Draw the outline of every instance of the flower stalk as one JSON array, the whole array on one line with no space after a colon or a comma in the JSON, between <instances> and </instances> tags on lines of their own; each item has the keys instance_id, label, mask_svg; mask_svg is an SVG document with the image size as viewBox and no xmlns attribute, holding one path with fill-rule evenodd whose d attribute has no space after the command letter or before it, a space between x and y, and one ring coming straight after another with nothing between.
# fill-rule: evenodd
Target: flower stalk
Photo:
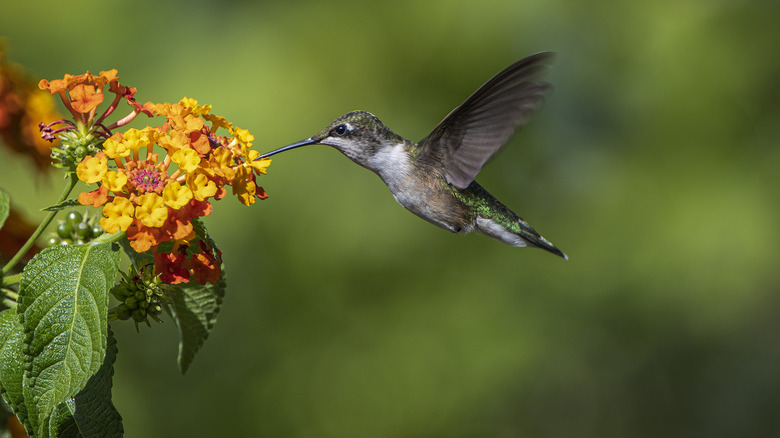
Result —
<instances>
[{"instance_id":1,"label":"flower stalk","mask_svg":"<svg viewBox=\"0 0 780 438\"><path fill-rule=\"evenodd\" d=\"M57 210L54 210L49 212L32 235L28 239L15 255L10 259L2 269L2 275L4 276L16 266L35 243L57 214ZM66 186L56 203L59 204L65 201L75 186L78 180L74 172L68 172L66 175Z\"/></svg>"}]
</instances>

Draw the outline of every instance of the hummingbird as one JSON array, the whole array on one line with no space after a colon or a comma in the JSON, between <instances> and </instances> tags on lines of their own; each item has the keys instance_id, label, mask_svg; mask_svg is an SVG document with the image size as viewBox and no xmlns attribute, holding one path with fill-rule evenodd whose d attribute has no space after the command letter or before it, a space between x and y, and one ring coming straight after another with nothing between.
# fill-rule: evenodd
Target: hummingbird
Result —
<instances>
[{"instance_id":1,"label":"hummingbird","mask_svg":"<svg viewBox=\"0 0 780 438\"><path fill-rule=\"evenodd\" d=\"M257 159L265 158L287 150L309 145L326 145L335 148L357 164L376 173L388 187L398 203L422 219L454 233L477 231L514 247L538 247L568 260L566 255L542 236L523 219L500 202L474 180L486 162L498 153L520 127L526 124L532 112L540 106L551 85L541 79L552 57L552 52L541 52L517 61L495 75L443 119L427 137L416 143L399 136L384 125L377 117L366 111L353 111L339 117L320 132L310 137L261 155Z\"/></svg>"}]
</instances>

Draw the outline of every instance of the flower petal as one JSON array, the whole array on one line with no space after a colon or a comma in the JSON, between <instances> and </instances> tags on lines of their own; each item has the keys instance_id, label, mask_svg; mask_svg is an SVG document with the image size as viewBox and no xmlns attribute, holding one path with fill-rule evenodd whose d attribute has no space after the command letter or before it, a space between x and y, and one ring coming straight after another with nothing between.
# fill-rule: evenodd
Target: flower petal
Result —
<instances>
[{"instance_id":1,"label":"flower petal","mask_svg":"<svg viewBox=\"0 0 780 438\"><path fill-rule=\"evenodd\" d=\"M148 227L159 227L163 225L168 215L168 210L164 203L163 199L155 193L151 192L138 197L136 201L135 217L139 220L140 223Z\"/></svg>"},{"instance_id":2,"label":"flower petal","mask_svg":"<svg viewBox=\"0 0 780 438\"><path fill-rule=\"evenodd\" d=\"M104 95L100 92L96 92L95 86L91 85L81 84L75 86L70 92L70 96L73 108L80 113L88 113L94 109L104 101Z\"/></svg>"},{"instance_id":3,"label":"flower petal","mask_svg":"<svg viewBox=\"0 0 780 438\"><path fill-rule=\"evenodd\" d=\"M102 181L103 183L102 187L105 187L112 192L117 193L121 192L124 189L128 179L124 172L108 171L103 177Z\"/></svg>"},{"instance_id":4,"label":"flower petal","mask_svg":"<svg viewBox=\"0 0 780 438\"><path fill-rule=\"evenodd\" d=\"M76 170L78 178L82 181L88 184L93 184L101 181L108 169L107 166L107 157L103 152L99 152L96 156L88 156L78 164Z\"/></svg>"},{"instance_id":5,"label":"flower petal","mask_svg":"<svg viewBox=\"0 0 780 438\"><path fill-rule=\"evenodd\" d=\"M121 197L115 197L113 201L104 205L102 213L105 217L100 219L100 223L103 229L109 233L115 233L118 231L126 231L133 221L134 206L128 199Z\"/></svg>"},{"instance_id":6,"label":"flower petal","mask_svg":"<svg viewBox=\"0 0 780 438\"><path fill-rule=\"evenodd\" d=\"M166 185L163 191L162 195L165 205L174 209L179 209L188 204L194 195L188 186L180 184L174 181Z\"/></svg>"}]
</instances>

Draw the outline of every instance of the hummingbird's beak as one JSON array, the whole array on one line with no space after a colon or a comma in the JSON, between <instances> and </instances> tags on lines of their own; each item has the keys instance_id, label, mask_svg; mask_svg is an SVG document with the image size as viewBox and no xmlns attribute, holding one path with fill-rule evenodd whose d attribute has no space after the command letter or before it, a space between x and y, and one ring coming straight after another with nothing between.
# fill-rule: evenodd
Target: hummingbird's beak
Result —
<instances>
[{"instance_id":1,"label":"hummingbird's beak","mask_svg":"<svg viewBox=\"0 0 780 438\"><path fill-rule=\"evenodd\" d=\"M310 138L305 139L288 145L277 149L267 153L261 155L254 160L263 159L281 152L300 147L317 143L318 142Z\"/></svg>"}]
</instances>

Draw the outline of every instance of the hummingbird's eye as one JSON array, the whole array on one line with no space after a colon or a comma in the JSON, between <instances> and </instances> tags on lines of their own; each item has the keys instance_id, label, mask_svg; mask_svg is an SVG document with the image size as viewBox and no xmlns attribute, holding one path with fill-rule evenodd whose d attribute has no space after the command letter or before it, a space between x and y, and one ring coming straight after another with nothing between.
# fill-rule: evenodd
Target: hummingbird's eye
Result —
<instances>
[{"instance_id":1,"label":"hummingbird's eye","mask_svg":"<svg viewBox=\"0 0 780 438\"><path fill-rule=\"evenodd\" d=\"M342 124L337 126L331 131L332 135L339 136L343 136L348 132L348 128L346 124Z\"/></svg>"}]
</instances>

